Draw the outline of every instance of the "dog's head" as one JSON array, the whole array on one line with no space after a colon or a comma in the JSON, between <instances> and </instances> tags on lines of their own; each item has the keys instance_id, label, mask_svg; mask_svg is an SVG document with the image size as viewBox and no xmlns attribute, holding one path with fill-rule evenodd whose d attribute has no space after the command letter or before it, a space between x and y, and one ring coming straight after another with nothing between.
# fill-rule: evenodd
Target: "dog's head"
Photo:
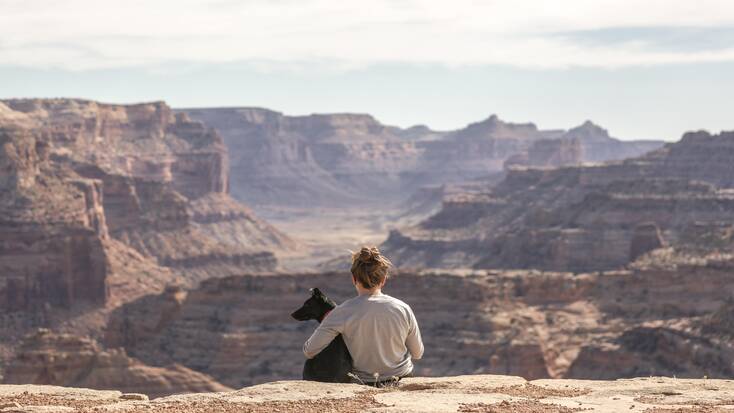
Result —
<instances>
[{"instance_id":1,"label":"dog's head","mask_svg":"<svg viewBox=\"0 0 734 413\"><path fill-rule=\"evenodd\" d=\"M305 321L313 319L319 321L321 321L326 314L334 308L336 307L336 303L327 297L317 288L311 288L311 297L304 302L303 306L291 314L293 318L299 321Z\"/></svg>"}]
</instances>

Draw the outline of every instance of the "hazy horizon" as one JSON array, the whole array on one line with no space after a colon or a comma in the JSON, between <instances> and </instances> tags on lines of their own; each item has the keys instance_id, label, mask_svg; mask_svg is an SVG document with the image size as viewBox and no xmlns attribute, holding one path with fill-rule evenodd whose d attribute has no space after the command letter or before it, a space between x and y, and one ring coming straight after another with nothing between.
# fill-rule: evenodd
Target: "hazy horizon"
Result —
<instances>
[{"instance_id":1,"label":"hazy horizon","mask_svg":"<svg viewBox=\"0 0 734 413\"><path fill-rule=\"evenodd\" d=\"M570 128L590 119L621 139L678 139L686 131L704 129L716 132L734 128L728 109L728 96L734 95L734 3L721 0L705 0L694 3L679 0L538 2L533 0L477 2L375 1L368 10L355 4L322 0L292 1L165 0L151 4L138 0L122 3L73 0L60 4L39 0L6 0L0 4L0 97L76 97L115 103L164 100L174 107L262 107L293 115L317 113L369 113L385 124L407 127L421 123L439 131L457 129L495 113L509 122L532 122L544 129Z\"/></svg>"}]
</instances>

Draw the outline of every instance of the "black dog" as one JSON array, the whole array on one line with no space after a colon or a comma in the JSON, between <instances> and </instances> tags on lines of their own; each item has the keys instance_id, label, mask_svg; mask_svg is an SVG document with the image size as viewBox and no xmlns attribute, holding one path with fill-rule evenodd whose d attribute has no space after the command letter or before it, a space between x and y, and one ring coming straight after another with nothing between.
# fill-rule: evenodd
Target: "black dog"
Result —
<instances>
[{"instance_id":1,"label":"black dog","mask_svg":"<svg viewBox=\"0 0 734 413\"><path fill-rule=\"evenodd\" d=\"M347 383L351 382L349 375L352 370L352 358L343 340L342 336L338 335L329 345L312 359L306 360L303 371L303 380L326 382ZM320 323L331 310L336 307L336 303L327 297L317 288L311 288L312 296L297 310L290 315L295 319L301 321L316 320Z\"/></svg>"}]
</instances>

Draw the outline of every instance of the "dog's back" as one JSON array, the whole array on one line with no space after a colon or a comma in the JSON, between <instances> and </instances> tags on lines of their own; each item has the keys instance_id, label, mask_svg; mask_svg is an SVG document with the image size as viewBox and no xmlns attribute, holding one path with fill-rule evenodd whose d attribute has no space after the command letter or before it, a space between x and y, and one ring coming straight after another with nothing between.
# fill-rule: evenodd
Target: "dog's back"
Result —
<instances>
[{"instance_id":1,"label":"dog's back","mask_svg":"<svg viewBox=\"0 0 734 413\"><path fill-rule=\"evenodd\" d=\"M328 346L313 358L305 361L303 372L303 379L312 381L346 383L351 381L349 375L352 371L352 358L341 335L338 335ZM304 321L313 319L320 322L337 304L329 299L317 288L311 289L312 296L298 309L291 316L297 320Z\"/></svg>"},{"instance_id":2,"label":"dog's back","mask_svg":"<svg viewBox=\"0 0 734 413\"><path fill-rule=\"evenodd\" d=\"M341 335L338 335L328 346L313 358L305 361L303 372L303 379L306 380L324 382L347 383L351 381L349 374L352 370L352 359Z\"/></svg>"}]
</instances>

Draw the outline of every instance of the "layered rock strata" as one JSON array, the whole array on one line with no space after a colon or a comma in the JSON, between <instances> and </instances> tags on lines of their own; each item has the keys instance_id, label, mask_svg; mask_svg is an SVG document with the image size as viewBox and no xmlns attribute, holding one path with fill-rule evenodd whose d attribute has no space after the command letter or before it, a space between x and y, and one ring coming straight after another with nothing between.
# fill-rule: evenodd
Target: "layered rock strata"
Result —
<instances>
[{"instance_id":1,"label":"layered rock strata","mask_svg":"<svg viewBox=\"0 0 734 413\"><path fill-rule=\"evenodd\" d=\"M4 312L31 311L46 304L68 306L77 301L104 303L108 294L106 281L109 271L109 264L104 244L109 237L102 206L101 182L95 180L79 178L70 171L56 167L49 162L45 143L27 128L0 128L0 186L0 307Z\"/></svg>"},{"instance_id":2,"label":"layered rock strata","mask_svg":"<svg viewBox=\"0 0 734 413\"><path fill-rule=\"evenodd\" d=\"M201 123L192 121L182 114L175 115L165 103L160 102L132 105L112 105L73 99L12 99L1 101L6 108L25 118L26 124L38 130L53 151L58 153L67 154L75 159L94 163L106 170L127 176L139 177L148 180L171 183L175 190L190 198L195 198L210 192L227 192L227 151L220 137Z\"/></svg>"},{"instance_id":3,"label":"layered rock strata","mask_svg":"<svg viewBox=\"0 0 734 413\"><path fill-rule=\"evenodd\" d=\"M567 167L556 169L511 169L501 183L480 192L460 194L445 199L441 211L417 225L394 231L384 246L396 263L403 266L428 266L461 267L469 265L482 268L535 268L578 272L620 268L652 249L668 244L680 249L708 249L728 251L731 244L717 235L730 229L734 214L734 195L730 178L734 157L734 136L731 132L714 135L691 132L678 142L639 158L602 165Z\"/></svg>"},{"instance_id":4,"label":"layered rock strata","mask_svg":"<svg viewBox=\"0 0 734 413\"><path fill-rule=\"evenodd\" d=\"M41 326L61 331L98 335L105 323L106 311L139 296L162 290L166 284L195 285L199 280L214 276L275 270L277 262L273 251L292 246L294 242L228 196L228 156L222 140L214 130L173 111L162 102L132 105L111 105L77 99L14 99L0 101L0 333L0 373L25 333Z\"/></svg>"},{"instance_id":5,"label":"layered rock strata","mask_svg":"<svg viewBox=\"0 0 734 413\"><path fill-rule=\"evenodd\" d=\"M641 155L659 149L664 142L652 140L627 140L621 141L610 136L608 131L590 121L586 121L581 125L567 131L562 137L564 140L580 142L582 157L585 162L599 163L637 157Z\"/></svg>"},{"instance_id":6,"label":"layered rock strata","mask_svg":"<svg viewBox=\"0 0 734 413\"><path fill-rule=\"evenodd\" d=\"M190 284L205 277L249 271L273 270L277 262L271 251L293 244L288 238L228 197L228 163L227 152L222 140L214 130L173 111L162 102L133 105L111 105L72 99L14 99L0 102L0 126L4 125L4 153L0 162L10 165L3 170L6 224L1 226L7 252L0 254L0 262L12 268L4 273L11 278L0 291L13 300L12 306L20 308L30 295L53 304L69 304L74 301L70 278L83 278L84 293L102 303L105 299L105 279L109 274L108 256L111 245L131 247L160 266L175 268ZM21 240L26 246L14 246Z\"/></svg>"},{"instance_id":7,"label":"layered rock strata","mask_svg":"<svg viewBox=\"0 0 734 413\"><path fill-rule=\"evenodd\" d=\"M575 165L579 164L583 162L583 148L580 139L545 139L535 142L526 152L515 155L507 159L504 164L504 169L533 166L534 167L557 167Z\"/></svg>"},{"instance_id":8,"label":"layered rock strata","mask_svg":"<svg viewBox=\"0 0 734 413\"><path fill-rule=\"evenodd\" d=\"M7 384L45 384L106 390L112 389L124 392L147 394L150 398L185 392L208 392L225 391L230 389L218 383L210 377L179 365L174 365L163 367L151 367L127 356L122 349L104 350L93 339L66 334L56 334L46 330L41 330L34 334L28 336L18 351L16 358L9 363L4 373L3 382Z\"/></svg>"},{"instance_id":9,"label":"layered rock strata","mask_svg":"<svg viewBox=\"0 0 734 413\"><path fill-rule=\"evenodd\" d=\"M473 373L513 374L529 378L618 378L658 374L682 377L729 377L734 371L734 355L728 343L732 333L711 330L706 320L724 317L734 290L729 278L734 265L731 257L714 255L684 258L665 249L644 256L649 260L628 271L580 274L527 271L439 271L416 273L401 272L389 281L385 292L408 302L416 313L426 345L425 357L416 363L416 374L434 376ZM131 355L151 364L178 363L205 373L232 387L300 376L303 359L301 347L316 325L293 321L288 315L306 299L309 288L318 287L339 302L355 294L349 278L343 273L281 275L269 277L244 276L207 280L198 290L171 289L160 295L143 297L113 313L106 338L108 346L125 348Z\"/></svg>"},{"instance_id":10,"label":"layered rock strata","mask_svg":"<svg viewBox=\"0 0 734 413\"><path fill-rule=\"evenodd\" d=\"M572 130L540 130L533 123L517 124L504 122L495 115L456 131L438 132L421 125L406 129L383 125L370 115L342 114L288 116L270 110L255 108L222 108L218 109L187 109L182 112L219 130L230 152L232 173L232 194L239 199L244 199L266 212L266 207L318 206L383 204L404 200L421 186L463 182L503 171L504 163L513 156L528 165L549 166L576 164L582 161L596 161L618 159L638 155L661 146L663 142L649 141L623 142L610 137L606 131L589 122Z\"/></svg>"}]
</instances>

